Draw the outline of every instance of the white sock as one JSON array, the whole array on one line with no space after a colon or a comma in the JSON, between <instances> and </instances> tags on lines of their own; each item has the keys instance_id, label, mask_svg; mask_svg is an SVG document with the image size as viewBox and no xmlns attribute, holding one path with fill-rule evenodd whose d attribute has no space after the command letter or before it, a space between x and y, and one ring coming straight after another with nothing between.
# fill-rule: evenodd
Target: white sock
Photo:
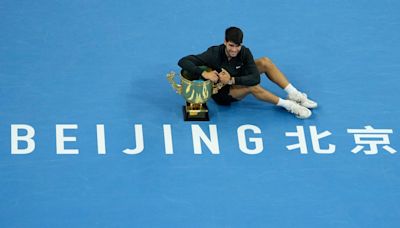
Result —
<instances>
[{"instance_id":1,"label":"white sock","mask_svg":"<svg viewBox=\"0 0 400 228\"><path fill-rule=\"evenodd\" d=\"M279 98L279 100L277 104L277 106L283 107L288 110L291 106L293 104L288 100L287 100Z\"/></svg>"},{"instance_id":2,"label":"white sock","mask_svg":"<svg viewBox=\"0 0 400 228\"><path fill-rule=\"evenodd\" d=\"M292 84L288 84L284 89L288 94L295 93L295 92L299 92Z\"/></svg>"}]
</instances>

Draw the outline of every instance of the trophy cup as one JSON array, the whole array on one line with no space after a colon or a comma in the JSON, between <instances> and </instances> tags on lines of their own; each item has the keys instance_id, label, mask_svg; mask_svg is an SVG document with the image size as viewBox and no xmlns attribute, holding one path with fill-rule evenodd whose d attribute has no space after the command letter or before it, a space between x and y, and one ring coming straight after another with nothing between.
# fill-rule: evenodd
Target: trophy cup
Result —
<instances>
[{"instance_id":1,"label":"trophy cup","mask_svg":"<svg viewBox=\"0 0 400 228\"><path fill-rule=\"evenodd\" d=\"M209 121L209 117L208 108L206 104L211 95L218 91L210 80L194 80L192 81L184 77L187 73L186 71L182 71L180 75L180 80L181 84L177 84L174 79L176 72L171 72L167 74L167 79L175 90L179 94L186 100L186 104L183 108L184 120L187 121Z\"/></svg>"}]
</instances>

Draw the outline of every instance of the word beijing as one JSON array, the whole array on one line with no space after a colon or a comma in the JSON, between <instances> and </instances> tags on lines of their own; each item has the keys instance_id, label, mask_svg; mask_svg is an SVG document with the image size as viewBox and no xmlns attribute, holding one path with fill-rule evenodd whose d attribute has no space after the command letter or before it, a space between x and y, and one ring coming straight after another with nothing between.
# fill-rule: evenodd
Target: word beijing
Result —
<instances>
[{"instance_id":1,"label":"word beijing","mask_svg":"<svg viewBox=\"0 0 400 228\"><path fill-rule=\"evenodd\" d=\"M375 129L371 126L365 126L364 129L347 129L347 133L352 134L356 145L350 152L355 153L362 152L367 155L371 155L378 154L379 148L391 154L398 152L390 146L389 134L393 133L393 129ZM35 130L32 126L23 124L13 124L11 127L11 154L31 154L35 149ZM245 154L254 155L263 152L263 141L260 128L254 125L246 124L238 127L237 132L237 137L240 150ZM217 125L208 125L208 135L199 125L193 124L191 128L194 154L202 154L202 144L204 144L212 154L219 154L220 150L217 129ZM76 137L70 136L65 136L65 130L77 130L79 125L73 124L60 124L56 126L56 154L79 154L79 149L65 149L65 142L73 143L77 141ZM324 131L319 134L316 126L309 126L309 130L313 152L320 154L333 154L336 150L336 145L330 143L322 149L320 145L320 140L333 134L328 131ZM308 154L308 148L304 126L296 126L296 132L285 132L285 137L297 138L297 143L286 146L287 150L296 150L303 154ZM122 153L133 155L141 153L144 149L143 128L142 124L134 124L135 147L127 148ZM165 153L169 155L174 154L171 125L165 123L163 126ZM103 124L97 124L96 127L98 154L106 154L105 128ZM23 149L19 146L23 143L27 144ZM22 132L26 134L19 134Z\"/></svg>"}]
</instances>

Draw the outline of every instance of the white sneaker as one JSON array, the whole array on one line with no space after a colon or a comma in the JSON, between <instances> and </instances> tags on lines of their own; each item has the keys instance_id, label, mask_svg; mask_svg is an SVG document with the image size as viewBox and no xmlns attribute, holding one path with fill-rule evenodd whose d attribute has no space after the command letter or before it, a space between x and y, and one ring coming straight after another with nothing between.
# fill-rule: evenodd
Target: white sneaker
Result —
<instances>
[{"instance_id":1,"label":"white sneaker","mask_svg":"<svg viewBox=\"0 0 400 228\"><path fill-rule=\"evenodd\" d=\"M301 119L305 119L310 117L312 114L312 113L308 108L304 107L293 101L289 100L287 101L291 103L287 108L286 108L289 112L295 114L296 117Z\"/></svg>"},{"instance_id":2,"label":"white sneaker","mask_svg":"<svg viewBox=\"0 0 400 228\"><path fill-rule=\"evenodd\" d=\"M311 100L307 98L307 94L299 92L293 92L288 95L288 99L296 102L302 106L306 107L307 108L315 108L319 105L316 102Z\"/></svg>"}]
</instances>

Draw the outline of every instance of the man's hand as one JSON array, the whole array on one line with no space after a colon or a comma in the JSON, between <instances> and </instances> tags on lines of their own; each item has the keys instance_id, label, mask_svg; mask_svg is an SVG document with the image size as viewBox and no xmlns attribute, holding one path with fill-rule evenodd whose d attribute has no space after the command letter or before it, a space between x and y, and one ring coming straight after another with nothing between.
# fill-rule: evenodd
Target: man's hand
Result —
<instances>
[{"instance_id":1,"label":"man's hand","mask_svg":"<svg viewBox=\"0 0 400 228\"><path fill-rule=\"evenodd\" d=\"M206 72L208 71L203 71L202 76L206 79L210 80L215 83L218 82L219 78L218 76L218 72L214 70L215 71Z\"/></svg>"},{"instance_id":2,"label":"man's hand","mask_svg":"<svg viewBox=\"0 0 400 228\"><path fill-rule=\"evenodd\" d=\"M220 80L224 85L227 84L228 84L229 80L230 82L231 77L229 73L229 72L222 68L221 72L218 75Z\"/></svg>"}]
</instances>

